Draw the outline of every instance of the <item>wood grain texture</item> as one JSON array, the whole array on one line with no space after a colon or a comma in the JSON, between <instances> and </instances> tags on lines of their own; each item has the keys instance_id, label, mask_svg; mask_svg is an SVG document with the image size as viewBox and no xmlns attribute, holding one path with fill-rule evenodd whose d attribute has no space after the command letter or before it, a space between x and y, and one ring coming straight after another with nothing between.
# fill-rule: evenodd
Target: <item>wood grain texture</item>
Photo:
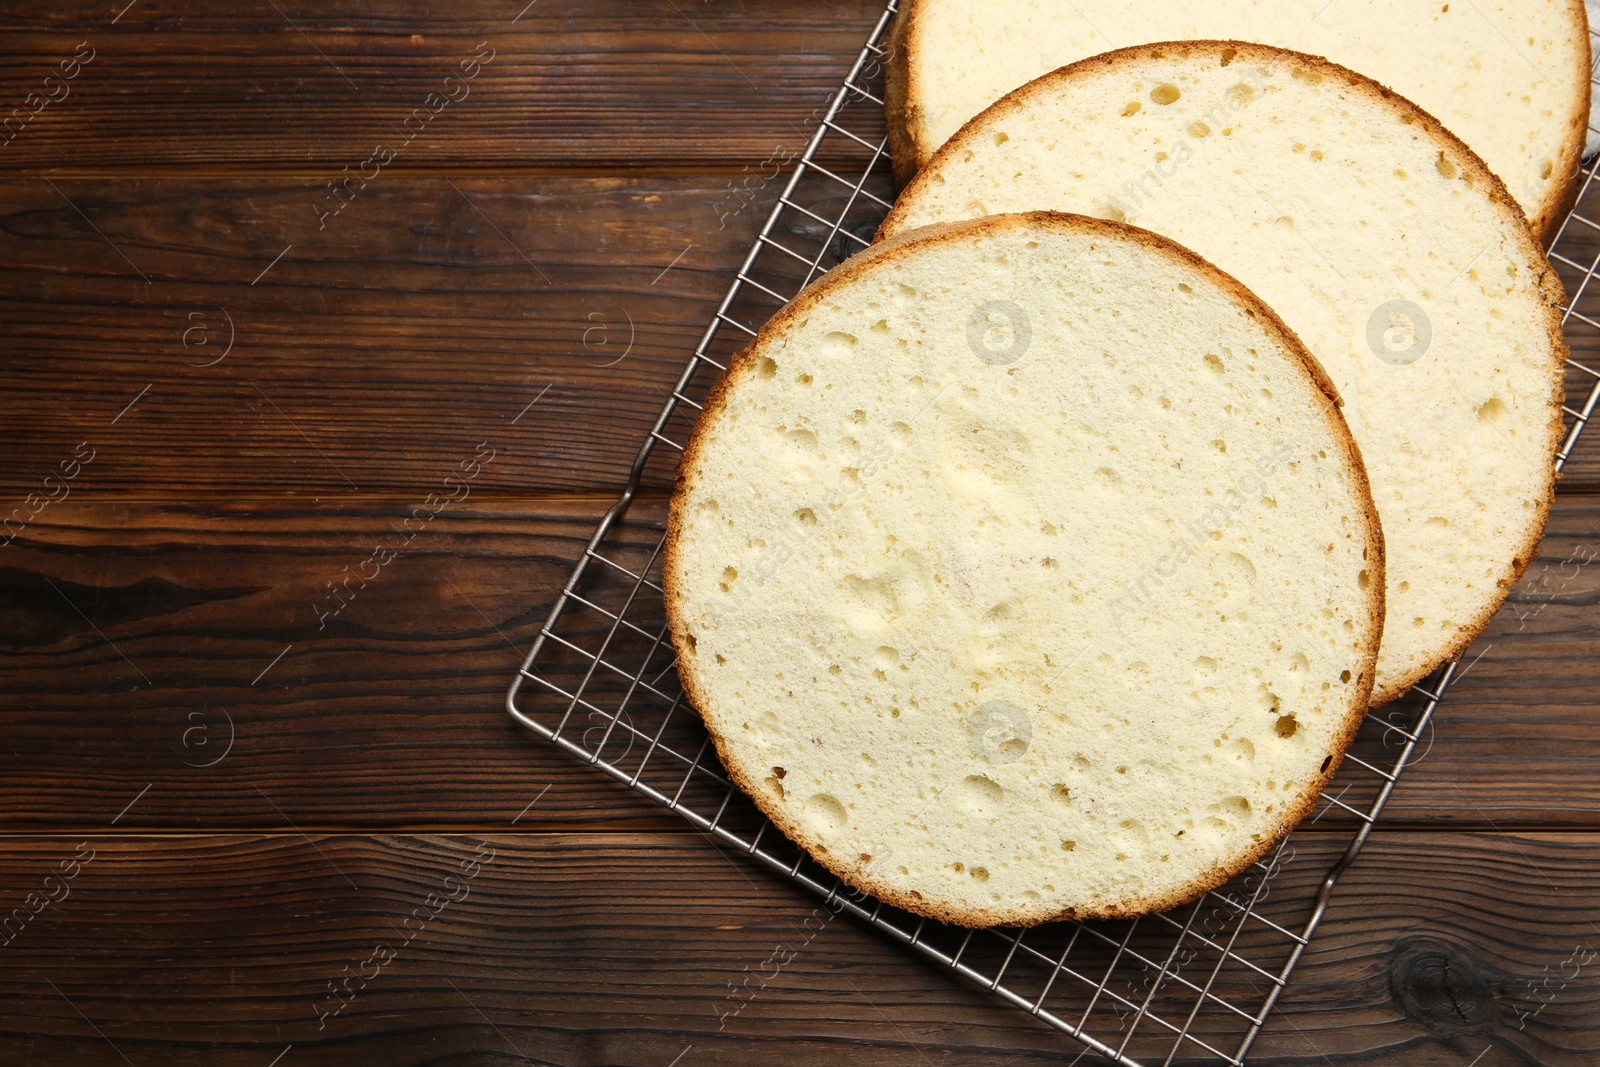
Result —
<instances>
[{"instance_id":1,"label":"wood grain texture","mask_svg":"<svg viewBox=\"0 0 1600 1067\"><path fill-rule=\"evenodd\" d=\"M10 826L102 823L148 784L152 790L124 825L178 827L360 825L373 818L386 825L509 824L541 788L552 787L535 820L678 825L658 809L555 750L526 739L503 710L505 690L605 503L551 500L511 507L468 498L421 524L406 501L356 507L279 505L116 506L63 502L0 556L0 629L7 653L7 726L0 752L0 819ZM370 582L345 582L380 546L394 553ZM622 539L654 540L656 530L625 526Z\"/></svg>"},{"instance_id":2,"label":"wood grain texture","mask_svg":"<svg viewBox=\"0 0 1600 1067\"><path fill-rule=\"evenodd\" d=\"M874 2L472 0L446 5L75 1L0 12L0 618L0 1064L434 1064L1014 1064L1073 1063L1074 1043L689 832L677 818L512 725L503 692L775 199L782 176L882 8ZM1596 679L1600 653L1600 441L1572 457L1542 555L1462 666L1465 670L1257 1045L1252 1064L1492 1067L1593 1063L1600 1053ZM1265 915L1296 928L1353 823L1327 806L1270 882ZM1126 952L1089 1020L1103 1037L1125 1034L1144 995L1169 1015L1215 959L1189 942L1180 979L1159 984ZM1600 368L1600 289L1578 284L1600 250L1600 230L1577 224L1562 247L1575 356ZM602 551L642 567L658 537L673 458L663 449L639 502ZM671 652L580 606L562 635L656 677ZM1173 943L1158 920L1101 929L1081 972L1097 982L1124 936L1131 952L1160 957ZM802 217L775 236L827 268L854 245ZM582 591L600 605L626 599L629 578L598 563ZM1262 977L1230 963L1214 988L1259 1004ZM866 158L862 145L833 133L820 156L847 176ZM1286 944L1255 923L1237 945L1262 963ZM1213 1004L1193 1030L1222 1044L1239 1026ZM817 176L799 192L836 208L848 190ZM1228 907L1214 901L1191 917L1209 933ZM755 299L734 313L754 326L776 305ZM851 126L876 140L882 119L866 107ZM1057 993L1083 1009L1088 985L1070 978ZM580 714L572 732L585 746L605 732ZM1141 1023L1130 1049L1165 1051ZM1573 370L1568 395L1582 399L1594 378ZM765 279L790 288L803 268L785 266ZM334 1016L336 982L361 988ZM870 236L873 219L858 204L851 231ZM575 685L572 656L548 676ZM1579 210L1600 219L1600 188Z\"/></svg>"},{"instance_id":3,"label":"wood grain texture","mask_svg":"<svg viewBox=\"0 0 1600 1067\"><path fill-rule=\"evenodd\" d=\"M778 192L761 170L742 177L617 179L384 178L363 188L332 218L324 183L295 179L0 182L0 342L12 356L0 374L0 422L9 427L0 484L21 498L85 440L100 452L76 482L77 492L377 493L426 487L487 435L515 436L520 448L488 474L486 484L520 492L617 489ZM823 246L810 230L784 235L794 247ZM652 473L653 485L670 485L670 468ZM777 305L765 299L751 313L768 315Z\"/></svg>"},{"instance_id":4,"label":"wood grain texture","mask_svg":"<svg viewBox=\"0 0 1600 1067\"><path fill-rule=\"evenodd\" d=\"M502 709L503 693L609 499L484 499L465 481L466 497L424 523L409 516L425 496L366 503L104 503L72 497L51 506L0 553L0 688L11 698L0 756L0 821L10 826L95 825L152 782L149 800L128 816L127 825L196 828L326 827L507 826L537 790L551 786L534 824L675 825L657 807L514 727ZM1600 827L1600 784L1590 770L1600 753L1595 664L1600 658L1600 496L1564 496L1542 551L1508 606L1464 660L1463 672L1393 799L1386 820L1472 826ZM604 551L628 567L646 564L659 538L665 507L659 497L638 504ZM580 592L599 606L619 604L633 586L626 577L597 564ZM649 660L671 689L669 645L653 651L641 638L614 644L607 658L629 666ZM578 605L559 631L584 648L598 648L611 622ZM662 607L646 595L629 616L655 633ZM541 661L547 673L584 664L558 649ZM1397 739L1379 735L1369 758L1392 762ZM231 732L237 739L226 760L205 768ZM604 717L590 713L578 730L603 735ZM377 566L374 546L388 546L397 558ZM1318 818L1331 826L1349 817L1334 807ZM272 790L282 812L264 803L255 786ZM530 694L539 709L565 704Z\"/></svg>"},{"instance_id":5,"label":"wood grain texture","mask_svg":"<svg viewBox=\"0 0 1600 1067\"><path fill-rule=\"evenodd\" d=\"M263 1065L292 1044L282 1063L532 1063L636 1065L836 1062L844 1054L883 1064L1059 1063L1077 1051L1073 1042L759 870L688 835L251 836L155 837L104 832L3 839L3 901L9 906L45 885L56 895L0 951L0 1053L8 1064L152 1062ZM1580 1064L1600 1051L1592 886L1600 871L1600 840L1592 835L1385 834L1346 876L1322 935L1261 1039L1253 1063L1440 1065ZM1280 868L1266 906L1305 895L1335 854L1327 838L1309 841ZM1137 1004L1151 991L1150 974L1126 956L1110 973L1107 989ZM1112 1041L1132 1027L1135 1015L1104 995L1089 1024ZM1240 967L1222 969L1212 988L1226 999L1261 997ZM1064 976L1048 1004L1081 1014L1091 987ZM1111 958L1076 948L1070 959L1098 978ZM1203 1011L1194 1033L1217 1041L1233 1030ZM62 862L93 855L63 882Z\"/></svg>"},{"instance_id":6,"label":"wood grain texture","mask_svg":"<svg viewBox=\"0 0 1600 1067\"><path fill-rule=\"evenodd\" d=\"M105 457L83 470L79 492L369 493L423 487L435 481L440 457L457 455L514 419L527 448L491 473L491 484L524 493L618 487L778 193L770 168L714 178L379 178L342 200L311 179L0 181L0 341L13 356L0 377L0 419L11 428L12 461L0 470L0 486L23 497L83 440ZM852 248L809 219L790 213L777 238L830 266ZM1576 450L1561 484L1564 492L1600 486L1600 443L1588 439ZM1577 356L1600 368L1600 331L1575 318L1568 330ZM763 262L788 272L765 282L792 293L802 280L784 255L770 252ZM737 314L757 326L778 306L758 293ZM1578 307L1600 322L1600 291L1586 291ZM848 192L824 182L810 191L835 203ZM646 484L669 487L671 466L652 468ZM1567 390L1576 398L1592 379L1574 370ZM518 420L528 402L543 394L539 407ZM722 349L743 341L730 327ZM889 196L886 177L872 187Z\"/></svg>"},{"instance_id":7,"label":"wood grain texture","mask_svg":"<svg viewBox=\"0 0 1600 1067\"><path fill-rule=\"evenodd\" d=\"M0 170L18 173L70 168L176 170L244 167L336 175L344 164L357 165L373 145L405 137L395 130L433 94L457 96L399 154L396 167L549 167L755 163L783 145L802 145L883 9L875 0L834 0L776 5L749 0L641 4L620 0L467 0L445 5L404 3L375 10L357 2L204 4L193 0L141 0L108 4L79 1L0 15L0 104L33 115L0 150ZM62 86L60 64L86 44L95 54ZM444 78L462 73L461 60L492 54L463 89ZM29 94L56 98L41 106Z\"/></svg>"}]
</instances>

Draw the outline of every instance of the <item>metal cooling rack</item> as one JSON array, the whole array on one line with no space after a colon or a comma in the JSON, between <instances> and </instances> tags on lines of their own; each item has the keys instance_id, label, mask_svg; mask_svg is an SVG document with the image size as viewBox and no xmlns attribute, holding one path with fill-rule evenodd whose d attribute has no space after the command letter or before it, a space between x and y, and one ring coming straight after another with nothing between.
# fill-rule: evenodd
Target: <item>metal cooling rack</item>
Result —
<instances>
[{"instance_id":1,"label":"metal cooling rack","mask_svg":"<svg viewBox=\"0 0 1600 1067\"><path fill-rule=\"evenodd\" d=\"M725 846L747 854L939 965L960 974L1123 1067L1181 1063L1241 1065L1321 921L1338 877L1357 856L1457 670L1450 664L1403 699L1369 715L1312 821L1337 808L1351 830L1346 849L1320 879L1297 877L1289 890L1272 893L1276 876L1297 857L1295 834L1244 875L1186 907L1134 921L1049 924L1038 928L971 931L928 921L853 893L788 841L724 775L707 735L678 687L660 580L666 504L659 496L639 497L641 483L667 484L711 384L770 314L809 281L869 243L893 196L879 94L886 33L897 4L890 2L826 112L634 461L625 490L599 523L507 695L509 713L533 732L669 809ZM1579 212L1600 206L1594 163L1583 173L1583 193L1550 254L1572 298L1564 321L1575 353L1594 366L1600 342L1600 224ZM1564 466L1600 396L1600 374L1577 358L1569 362L1568 394L1585 397L1581 408L1565 407L1570 423L1557 463ZM865 158L840 175L819 160Z\"/></svg>"}]
</instances>

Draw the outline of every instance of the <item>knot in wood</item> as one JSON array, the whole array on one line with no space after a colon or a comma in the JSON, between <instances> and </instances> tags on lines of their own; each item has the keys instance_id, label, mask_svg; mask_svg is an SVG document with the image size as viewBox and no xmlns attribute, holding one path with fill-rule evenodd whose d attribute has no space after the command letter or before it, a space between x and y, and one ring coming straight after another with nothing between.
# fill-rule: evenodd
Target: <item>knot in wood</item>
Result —
<instances>
[{"instance_id":1,"label":"knot in wood","mask_svg":"<svg viewBox=\"0 0 1600 1067\"><path fill-rule=\"evenodd\" d=\"M1399 942L1391 955L1390 982L1392 995L1409 1017L1448 1035L1479 1029L1493 1016L1494 989L1483 964L1458 946L1420 938L1406 938Z\"/></svg>"}]
</instances>

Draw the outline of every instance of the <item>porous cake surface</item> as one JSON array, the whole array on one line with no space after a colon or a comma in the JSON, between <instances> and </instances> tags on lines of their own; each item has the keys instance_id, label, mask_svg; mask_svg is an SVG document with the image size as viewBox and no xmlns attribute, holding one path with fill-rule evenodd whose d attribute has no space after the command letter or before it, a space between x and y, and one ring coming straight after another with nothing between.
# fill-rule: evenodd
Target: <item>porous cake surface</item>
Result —
<instances>
[{"instance_id":1,"label":"porous cake surface","mask_svg":"<svg viewBox=\"0 0 1600 1067\"><path fill-rule=\"evenodd\" d=\"M1329 382L1290 331L1241 285L1187 251L1142 230L1078 216L1038 213L932 227L872 247L810 287L763 329L714 391L683 459L671 508L664 585L680 675L731 776L781 829L852 885L921 914L972 926L1139 913L1175 905L1223 881L1262 853L1313 804L1367 707L1382 619L1383 548L1363 470Z\"/></svg>"},{"instance_id":2,"label":"porous cake surface","mask_svg":"<svg viewBox=\"0 0 1600 1067\"><path fill-rule=\"evenodd\" d=\"M1159 42L1198 39L1235 39L1274 45L1325 57L1367 75L1420 105L1472 147L1508 185L1546 241L1552 238L1574 195L1588 117L1590 88L1588 19L1580 0L1459 0L1456 4L1415 0L1339 0L1335 3L1268 0L911 0L900 7L888 71L890 128L896 170L903 185L959 127L1009 91L1054 69L1114 49Z\"/></svg>"},{"instance_id":3,"label":"porous cake surface","mask_svg":"<svg viewBox=\"0 0 1600 1067\"><path fill-rule=\"evenodd\" d=\"M1110 52L1044 76L998 102L947 144L900 198L879 233L887 237L927 223L1045 208L1110 217L1156 231L1192 249L1246 284L1286 321L1335 381L1366 463L1387 543L1388 611L1374 700L1390 700L1462 650L1482 630L1536 549L1552 502L1565 354L1560 318L1561 288L1510 196L1469 149L1414 106L1359 75L1319 58L1238 42L1182 42Z\"/></svg>"}]
</instances>

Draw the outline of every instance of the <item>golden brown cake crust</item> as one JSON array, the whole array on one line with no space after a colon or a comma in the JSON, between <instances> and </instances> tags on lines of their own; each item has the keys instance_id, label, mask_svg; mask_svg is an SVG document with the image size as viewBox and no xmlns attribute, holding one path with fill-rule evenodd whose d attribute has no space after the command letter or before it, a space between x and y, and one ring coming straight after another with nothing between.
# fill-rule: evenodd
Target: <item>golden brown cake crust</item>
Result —
<instances>
[{"instance_id":1,"label":"golden brown cake crust","mask_svg":"<svg viewBox=\"0 0 1600 1067\"><path fill-rule=\"evenodd\" d=\"M917 132L916 105L911 103L918 87L912 83L917 76L910 62L914 45L910 31L914 16L914 4L899 9L891 30L885 67L885 101L888 141L891 161L898 188L904 188L933 153Z\"/></svg>"},{"instance_id":2,"label":"golden brown cake crust","mask_svg":"<svg viewBox=\"0 0 1600 1067\"><path fill-rule=\"evenodd\" d=\"M1586 142L1590 115L1592 88L1591 80L1586 77L1581 80L1572 102L1567 134L1553 163L1555 173L1565 175L1565 180L1552 188L1538 210L1529 216L1529 222L1544 248L1550 248L1582 190L1582 158ZM1590 38L1586 4L1581 0L1565 0L1583 48L1587 51Z\"/></svg>"}]
</instances>

